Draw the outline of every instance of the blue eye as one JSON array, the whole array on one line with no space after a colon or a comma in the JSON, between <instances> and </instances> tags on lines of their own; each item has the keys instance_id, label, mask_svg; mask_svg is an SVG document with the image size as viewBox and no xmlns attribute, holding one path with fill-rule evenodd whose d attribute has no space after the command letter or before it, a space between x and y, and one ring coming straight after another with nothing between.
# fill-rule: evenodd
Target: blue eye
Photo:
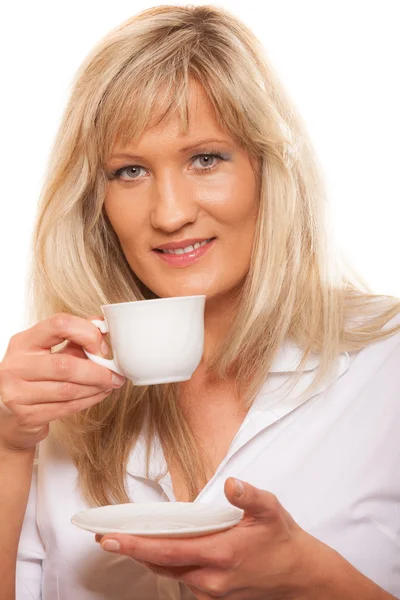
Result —
<instances>
[{"instance_id":1,"label":"blue eye","mask_svg":"<svg viewBox=\"0 0 400 600\"><path fill-rule=\"evenodd\" d=\"M221 160L223 160L223 156L221 154L217 153L203 153L205 154L200 154L194 157L194 160L196 160L204 158L210 159L210 158L214 159L217 158ZM207 163L204 169L199 169L202 171L207 171L210 169L214 168L215 164L214 162L210 167Z\"/></svg>"},{"instance_id":2,"label":"blue eye","mask_svg":"<svg viewBox=\"0 0 400 600\"><path fill-rule=\"evenodd\" d=\"M201 153L191 158L194 163L194 161L202 158L213 159L218 159L216 163L215 161L209 166L205 166L204 168L194 169L201 174L215 168L219 162L229 160L229 156L224 155L217 151L213 151L206 153ZM135 171L134 175L135 174L139 173L141 169L145 169L139 165L126 165L108 175L108 180L118 180L125 184L129 184L141 178L139 176L131 178L122 178L121 176L123 172L128 170Z\"/></svg>"},{"instance_id":3,"label":"blue eye","mask_svg":"<svg viewBox=\"0 0 400 600\"><path fill-rule=\"evenodd\" d=\"M121 175L124 171L129 169L137 171L140 171L140 169L144 168L136 165L129 165L123 167L112 173L110 179L115 179L120 180L124 182L128 182L125 180L121 179ZM136 177L130 180L131 181L132 181L138 177Z\"/></svg>"}]
</instances>

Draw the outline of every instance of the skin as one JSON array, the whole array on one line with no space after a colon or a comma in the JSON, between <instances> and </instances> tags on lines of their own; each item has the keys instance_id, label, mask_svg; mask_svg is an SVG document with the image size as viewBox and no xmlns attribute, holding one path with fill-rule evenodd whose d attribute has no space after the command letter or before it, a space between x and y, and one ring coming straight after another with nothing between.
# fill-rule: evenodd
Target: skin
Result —
<instances>
[{"instance_id":1,"label":"skin","mask_svg":"<svg viewBox=\"0 0 400 600\"><path fill-rule=\"evenodd\" d=\"M225 485L225 495L232 505L244 510L244 515L240 523L229 530L195 538L183 539L160 539L121 534L96 535L96 541L101 543L103 549L125 555L142 564L154 573L184 582L199 600L210 600L214 598L235 600L397 600L358 571L338 553L300 528L274 495L243 482L243 492L237 496L235 479L227 478ZM119 543L119 547L107 547L107 540Z\"/></svg>"},{"instance_id":2,"label":"skin","mask_svg":"<svg viewBox=\"0 0 400 600\"><path fill-rule=\"evenodd\" d=\"M121 147L116 142L107 165L107 177L121 167L140 166L136 171L129 167L122 172L121 179L109 180L105 201L105 210L122 246L125 255L133 271L144 284L160 297L206 294L204 363L216 341L230 325L234 314L234 304L241 281L248 271L258 211L258 194L255 171L258 167L217 122L213 109L202 87L194 82L190 90L189 115L190 119L188 135L181 135L179 118L173 112L156 126L147 129L135 147ZM178 268L168 265L152 252L153 248L165 243L194 238L208 239L212 237L217 238L209 252L197 262L184 268ZM193 157L213 150L221 152L227 159ZM193 146L204 139L220 139L226 141L203 144L185 152L179 151L186 146ZM139 160L114 157L120 153L130 153L143 158ZM206 173L206 166L214 167Z\"/></svg>"},{"instance_id":3,"label":"skin","mask_svg":"<svg viewBox=\"0 0 400 600\"><path fill-rule=\"evenodd\" d=\"M247 155L218 124L209 101L200 87L192 85L190 99L190 127L187 136L181 136L179 121L173 114L145 132L135 148L114 147L112 154L127 152L142 156L140 160L111 158L107 166L108 174L124 166L139 166L138 170L126 169L121 176L128 182L110 179L105 202L105 209L132 269L143 283L160 297L206 294L204 359L192 378L198 387L204 380L204 365L216 341L231 324L235 309L235 299L249 267L258 211L258 195L255 172L256 166ZM388 600L394 598L356 570L335 551L301 529L275 496L244 482L244 492L238 497L233 477L225 482L225 494L230 503L245 510L243 520L230 530L192 539L160 539L118 534L95 537L104 550L119 552L141 563L154 572L184 582L200 600L223 597L232 600L321 600ZM214 247L198 262L184 268L171 267L156 256L151 250L166 242L216 237ZM216 167L203 174L207 162L194 155L220 150L229 160L209 159ZM220 138L227 141L200 146L184 153L180 149L206 138ZM201 403L201 418L207 418L205 403ZM111 548L106 542L112 540L120 544Z\"/></svg>"}]
</instances>

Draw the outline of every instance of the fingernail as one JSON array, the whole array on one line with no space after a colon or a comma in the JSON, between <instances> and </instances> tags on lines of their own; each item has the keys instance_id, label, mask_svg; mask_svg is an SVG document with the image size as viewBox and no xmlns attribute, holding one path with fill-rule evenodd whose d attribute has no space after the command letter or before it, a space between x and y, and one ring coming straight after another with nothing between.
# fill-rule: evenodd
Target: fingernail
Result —
<instances>
[{"instance_id":1,"label":"fingernail","mask_svg":"<svg viewBox=\"0 0 400 600\"><path fill-rule=\"evenodd\" d=\"M125 382L125 377L123 377L116 373L113 373L112 376L112 381L114 385L114 386L119 387Z\"/></svg>"},{"instance_id":2,"label":"fingernail","mask_svg":"<svg viewBox=\"0 0 400 600\"><path fill-rule=\"evenodd\" d=\"M244 491L244 486L242 482L240 480L236 479L235 480L235 487L236 495L239 497L243 495Z\"/></svg>"},{"instance_id":3,"label":"fingernail","mask_svg":"<svg viewBox=\"0 0 400 600\"><path fill-rule=\"evenodd\" d=\"M106 341L104 340L102 340L101 345L101 351L104 356L107 356L109 351L109 347Z\"/></svg>"},{"instance_id":4,"label":"fingernail","mask_svg":"<svg viewBox=\"0 0 400 600\"><path fill-rule=\"evenodd\" d=\"M120 548L120 544L117 540L109 539L102 543L101 545L104 550L112 552L119 552Z\"/></svg>"}]
</instances>

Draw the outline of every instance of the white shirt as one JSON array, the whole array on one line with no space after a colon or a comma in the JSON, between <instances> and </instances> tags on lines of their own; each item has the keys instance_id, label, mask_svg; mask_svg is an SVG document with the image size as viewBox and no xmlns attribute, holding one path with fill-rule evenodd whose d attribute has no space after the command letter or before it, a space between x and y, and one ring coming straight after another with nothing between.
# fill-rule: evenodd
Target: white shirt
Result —
<instances>
[{"instance_id":1,"label":"white shirt","mask_svg":"<svg viewBox=\"0 0 400 600\"><path fill-rule=\"evenodd\" d=\"M224 482L230 476L238 477L257 487L273 492L302 528L339 552L360 571L396 597L400 597L400 333L373 344L356 353L344 353L338 359L334 376L310 396L302 393L315 375L319 356L310 357L304 374L289 397L282 400L286 388L276 391L300 362L301 350L288 341L282 346L267 380L246 416L216 472L195 501L229 504L223 492ZM31 489L19 545L16 600L187 600L195 598L185 585L156 575L127 557L103 551L94 539L94 535L69 523L73 514L88 507L76 487L77 471L69 457L48 438L39 444L39 456L35 463ZM169 473L158 483L146 478L144 440L142 436L131 454L127 469L126 483L132 502L175 502ZM159 443L154 450L151 477L156 476L166 463ZM397 316L389 325L400 322Z\"/></svg>"}]
</instances>

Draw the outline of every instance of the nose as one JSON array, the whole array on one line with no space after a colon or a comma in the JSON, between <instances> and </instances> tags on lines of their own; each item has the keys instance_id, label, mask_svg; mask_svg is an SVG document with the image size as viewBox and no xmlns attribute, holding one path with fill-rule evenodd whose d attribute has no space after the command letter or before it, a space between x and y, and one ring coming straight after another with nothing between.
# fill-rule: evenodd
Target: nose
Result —
<instances>
[{"instance_id":1,"label":"nose","mask_svg":"<svg viewBox=\"0 0 400 600\"><path fill-rule=\"evenodd\" d=\"M179 230L187 224L195 223L197 217L199 208L196 199L196 193L192 186L181 176L171 173L163 175L159 178L155 187L151 213L151 223L154 228L162 230L169 233Z\"/></svg>"}]
</instances>

